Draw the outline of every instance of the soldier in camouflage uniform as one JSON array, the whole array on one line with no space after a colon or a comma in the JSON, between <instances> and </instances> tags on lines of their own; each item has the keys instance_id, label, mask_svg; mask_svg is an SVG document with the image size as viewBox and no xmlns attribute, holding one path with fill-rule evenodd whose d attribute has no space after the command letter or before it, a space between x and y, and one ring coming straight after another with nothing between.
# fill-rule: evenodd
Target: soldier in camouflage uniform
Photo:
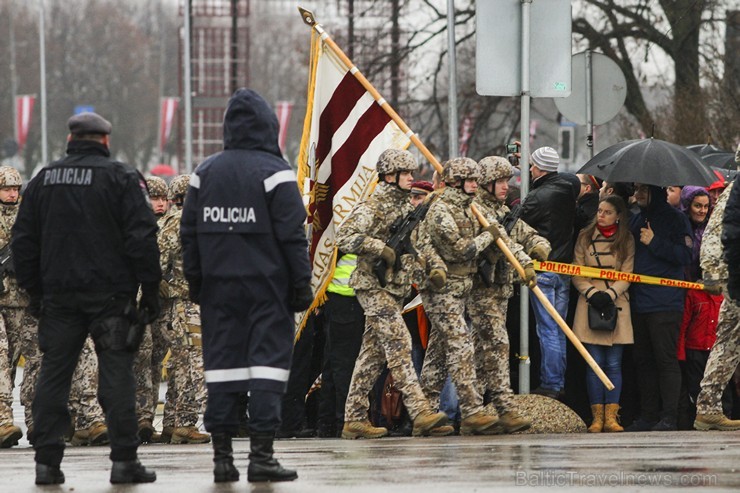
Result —
<instances>
[{"instance_id":1,"label":"soldier in camouflage uniform","mask_svg":"<svg viewBox=\"0 0 740 493\"><path fill-rule=\"evenodd\" d=\"M108 430L105 424L105 415L97 399L98 383L98 361L92 338L88 337L82 349L78 363L74 373L70 394L69 408L73 417L74 433L70 441L72 446L97 445L105 445L109 443Z\"/></svg>"},{"instance_id":2,"label":"soldier in camouflage uniform","mask_svg":"<svg viewBox=\"0 0 740 493\"><path fill-rule=\"evenodd\" d=\"M22 181L17 169L4 165L0 169L0 250L4 252L1 277L2 291L0 299L0 448L9 448L17 444L22 435L20 428L14 425L13 419L12 402L13 381L15 364L20 353L21 339L25 324L36 325L25 313L29 297L17 286L12 268L12 259L8 257L11 228L17 216L19 193Z\"/></svg>"},{"instance_id":3,"label":"soldier in camouflage uniform","mask_svg":"<svg viewBox=\"0 0 740 493\"><path fill-rule=\"evenodd\" d=\"M203 369L203 360L201 336L200 307L188 299L188 283L184 276L180 225L183 201L189 184L190 175L180 175L173 180L169 189L169 198L173 201L172 212L164 220L161 227L158 240L161 255L160 260L163 278L167 283L167 319L171 344L171 354L167 364L167 373L168 383L163 422L163 440L169 436L171 443L210 443L210 435L199 432L196 426L200 414L204 409L206 398L206 390Z\"/></svg>"},{"instance_id":4,"label":"soldier in camouflage uniform","mask_svg":"<svg viewBox=\"0 0 740 493\"><path fill-rule=\"evenodd\" d=\"M498 426L501 431L508 433L524 430L531 426L531 421L519 415L516 410L510 385L509 362L509 343L506 325L506 314L509 300L513 294L514 270L497 247L491 246L484 251L485 260L478 264L488 268L481 268L474 278L472 291L466 305L468 314L472 322L472 336L475 349L476 367L481 393L488 391L493 405L500 418ZM513 212L504 204L508 190L508 182L514 171L508 160L501 157L486 157L478 163L481 173L480 186L474 202L491 223L495 221L502 225L509 236L517 245L512 251L525 270L526 277L525 282L536 283L532 258L545 261L550 251L549 242L523 221L518 219L518 210Z\"/></svg>"},{"instance_id":5,"label":"soldier in camouflage uniform","mask_svg":"<svg viewBox=\"0 0 740 493\"><path fill-rule=\"evenodd\" d=\"M431 260L429 281L421 290L424 306L431 323L431 329L420 380L424 392L433 406L437 406L442 388L449 373L457 391L461 415L460 434L479 434L492 433L498 418L484 411L482 398L477 386L474 353L464 316L466 299L470 293L479 255L497 238L502 235L496 222L483 230L470 208L480 175L476 161L468 158L456 158L444 163L442 177L445 182L444 190L430 208L420 228L417 248ZM442 277L447 282L442 283L435 280L438 269L444 269Z\"/></svg>"},{"instance_id":6,"label":"soldier in camouflage uniform","mask_svg":"<svg viewBox=\"0 0 740 493\"><path fill-rule=\"evenodd\" d=\"M159 387L162 371L162 363L170 347L170 339L168 327L171 301L168 296L168 290L167 283L163 279L160 290L160 301L162 308L161 316L154 323L147 326L139 349L134 362L134 372L137 386L136 399L139 437L143 443L162 440L161 435L155 433L153 423L159 396ZM146 181L149 196L154 213L158 217L159 237L164 223L171 214L176 212L176 208L169 208L168 185L161 177L149 177Z\"/></svg>"},{"instance_id":7,"label":"soldier in camouflage uniform","mask_svg":"<svg viewBox=\"0 0 740 493\"><path fill-rule=\"evenodd\" d=\"M373 194L355 207L338 230L336 240L337 246L342 252L358 254L358 266L351 275L350 284L365 312L366 322L360 354L356 362L345 407L345 421L342 438L377 438L387 435L387 428L372 426L368 420L368 395L386 362L403 397L404 402L414 422L413 432L414 436L430 434L432 430L446 424L447 418L444 413L434 413L419 384L411 359L411 338L401 316L403 300L409 295L412 283L420 268L413 255L401 254L400 268L390 269L386 274L387 284L382 288L373 271L373 265L382 258L388 266L396 266L396 252L385 243L391 238L390 226L413 210L408 198L414 170L418 167L416 160L408 151L389 149L380 154L377 164L379 182Z\"/></svg>"},{"instance_id":8,"label":"soldier in camouflage uniform","mask_svg":"<svg viewBox=\"0 0 740 493\"><path fill-rule=\"evenodd\" d=\"M733 374L740 360L740 304L729 298L726 287L729 276L722 243L723 219L727 203L735 182L731 182L719 197L703 235L700 256L700 265L703 272L705 289L713 294L724 294L725 298L721 305L717 328L717 338L709 356L701 384L701 390L697 400L697 415L693 427L698 430L720 430L725 431L740 430L740 420L730 420L723 414L721 399L723 391ZM736 161L740 167L740 144L736 153Z\"/></svg>"}]
</instances>

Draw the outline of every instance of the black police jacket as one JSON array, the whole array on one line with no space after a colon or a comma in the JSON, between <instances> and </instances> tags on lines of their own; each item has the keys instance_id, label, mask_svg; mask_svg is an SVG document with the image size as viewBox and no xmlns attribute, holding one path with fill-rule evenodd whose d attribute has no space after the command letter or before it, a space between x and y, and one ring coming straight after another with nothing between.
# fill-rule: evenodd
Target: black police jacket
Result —
<instances>
[{"instance_id":1,"label":"black police jacket","mask_svg":"<svg viewBox=\"0 0 740 493\"><path fill-rule=\"evenodd\" d=\"M568 263L572 261L574 252L573 233L576 210L576 198L572 185L557 173L549 173L532 182L532 189L526 197L522 205L521 214L522 219L550 242L552 249L548 259L554 261Z\"/></svg>"},{"instance_id":2,"label":"black police jacket","mask_svg":"<svg viewBox=\"0 0 740 493\"><path fill-rule=\"evenodd\" d=\"M735 296L735 301L740 303L740 298L736 297L740 295L740 182L740 173L735 179L724 213L723 220L723 226L722 241L729 273L728 285L731 289L731 294Z\"/></svg>"},{"instance_id":3,"label":"black police jacket","mask_svg":"<svg viewBox=\"0 0 740 493\"><path fill-rule=\"evenodd\" d=\"M72 141L68 144L67 156L42 169L25 190L12 233L12 247L18 284L34 296L80 291L90 292L135 293L140 283L152 285L160 282L159 252L156 241L156 220L148 200L145 182L138 172L124 164L111 159L107 147L94 141Z\"/></svg>"}]
</instances>

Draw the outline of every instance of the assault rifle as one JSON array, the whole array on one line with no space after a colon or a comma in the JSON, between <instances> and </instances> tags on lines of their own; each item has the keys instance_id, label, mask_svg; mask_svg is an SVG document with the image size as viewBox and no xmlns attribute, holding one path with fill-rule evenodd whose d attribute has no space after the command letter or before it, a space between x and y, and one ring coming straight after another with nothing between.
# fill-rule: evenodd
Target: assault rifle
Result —
<instances>
[{"instance_id":1,"label":"assault rifle","mask_svg":"<svg viewBox=\"0 0 740 493\"><path fill-rule=\"evenodd\" d=\"M437 198L437 194L432 193L429 198L404 217L401 217L390 226L391 236L386 245L394 250L396 259L394 265L392 266L393 270L401 269L400 256L406 253L417 254L410 242L411 234L418 225L425 217L433 201ZM386 272L389 267L383 258L379 258L373 267L373 271L378 280L381 287L385 287L387 283L385 278Z\"/></svg>"},{"instance_id":2,"label":"assault rifle","mask_svg":"<svg viewBox=\"0 0 740 493\"><path fill-rule=\"evenodd\" d=\"M478 264L478 272L484 284L488 287L492 287L491 279L493 279L494 267L488 259L484 256L482 256ZM518 204L511 209L510 212L505 215L501 222L501 224L504 228L507 234L510 234L514 226L519 219L521 212L521 205Z\"/></svg>"}]
</instances>

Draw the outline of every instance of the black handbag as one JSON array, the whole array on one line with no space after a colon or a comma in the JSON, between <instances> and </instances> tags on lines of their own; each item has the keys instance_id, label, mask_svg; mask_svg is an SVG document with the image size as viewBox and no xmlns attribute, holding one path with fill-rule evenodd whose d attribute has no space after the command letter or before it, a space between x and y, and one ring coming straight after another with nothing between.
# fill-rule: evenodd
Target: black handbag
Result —
<instances>
[{"instance_id":1,"label":"black handbag","mask_svg":"<svg viewBox=\"0 0 740 493\"><path fill-rule=\"evenodd\" d=\"M590 329L597 331L606 331L610 332L615 330L617 323L617 319L618 309L613 301L608 305L600 309L588 304L588 322ZM595 245L592 240L591 244L597 264L602 267ZM609 281L604 281L608 289L609 287Z\"/></svg>"}]
</instances>

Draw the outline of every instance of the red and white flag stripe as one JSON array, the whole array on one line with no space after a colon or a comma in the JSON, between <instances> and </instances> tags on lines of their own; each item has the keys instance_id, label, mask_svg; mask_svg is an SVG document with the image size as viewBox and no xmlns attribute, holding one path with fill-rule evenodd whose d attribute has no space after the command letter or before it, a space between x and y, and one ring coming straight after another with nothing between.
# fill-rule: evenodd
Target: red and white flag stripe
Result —
<instances>
[{"instance_id":1,"label":"red and white flag stripe","mask_svg":"<svg viewBox=\"0 0 740 493\"><path fill-rule=\"evenodd\" d=\"M160 122L159 149L161 154L164 150L170 137L172 130L175 116L179 102L179 98L173 97L161 97Z\"/></svg>"},{"instance_id":2,"label":"red and white flag stripe","mask_svg":"<svg viewBox=\"0 0 740 493\"><path fill-rule=\"evenodd\" d=\"M293 106L293 102L283 101L278 101L276 104L276 113L279 125L279 132L278 141L280 149L285 154L285 147L287 139L287 133L291 115Z\"/></svg>"},{"instance_id":3,"label":"red and white flag stripe","mask_svg":"<svg viewBox=\"0 0 740 493\"><path fill-rule=\"evenodd\" d=\"M22 95L20 96L16 96L16 111L17 131L16 140L18 144L18 155L21 152L27 140L30 128L35 100L35 96L31 95Z\"/></svg>"}]
</instances>

